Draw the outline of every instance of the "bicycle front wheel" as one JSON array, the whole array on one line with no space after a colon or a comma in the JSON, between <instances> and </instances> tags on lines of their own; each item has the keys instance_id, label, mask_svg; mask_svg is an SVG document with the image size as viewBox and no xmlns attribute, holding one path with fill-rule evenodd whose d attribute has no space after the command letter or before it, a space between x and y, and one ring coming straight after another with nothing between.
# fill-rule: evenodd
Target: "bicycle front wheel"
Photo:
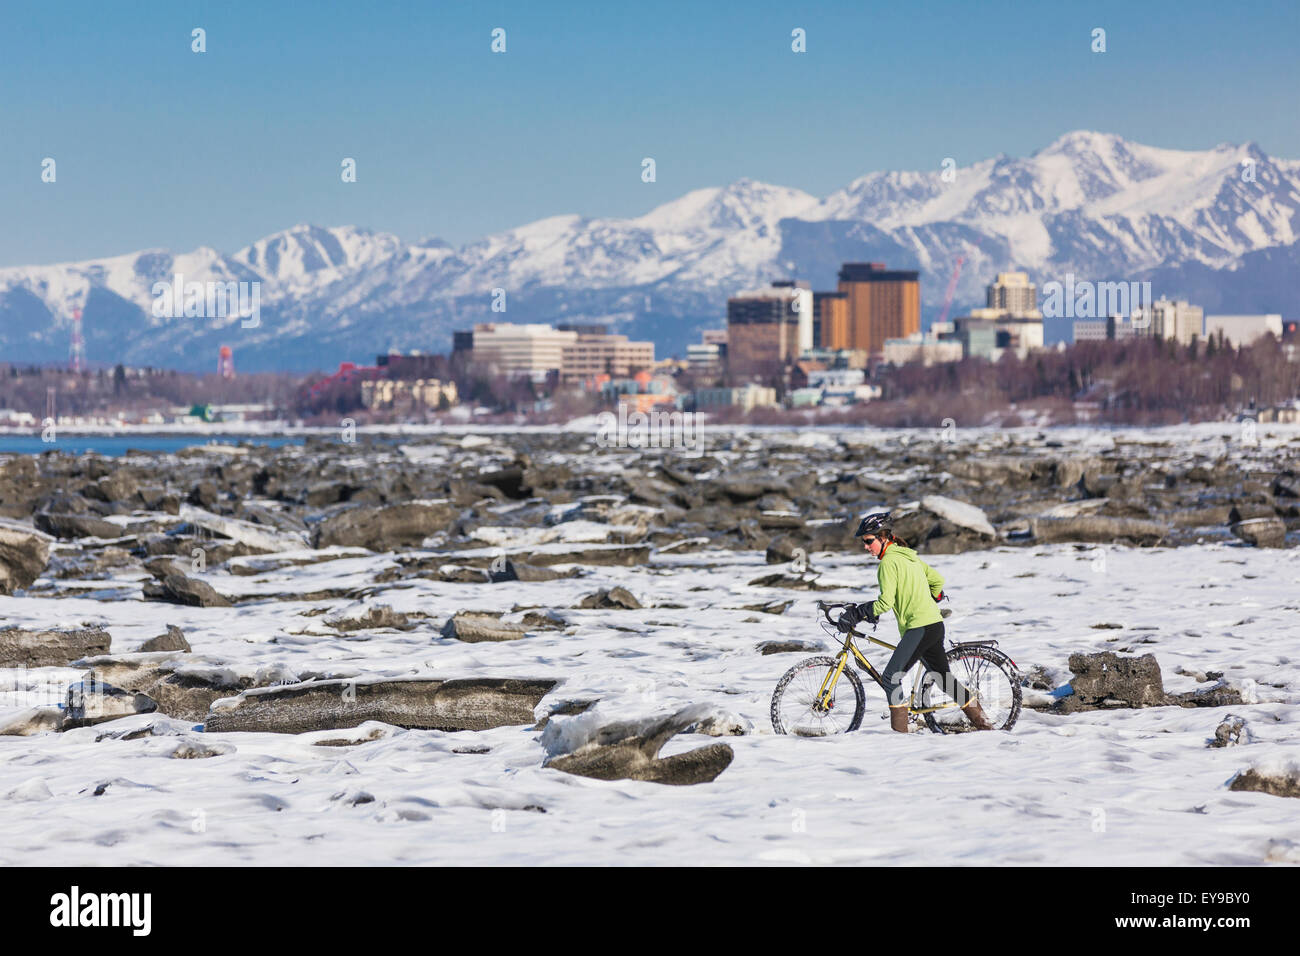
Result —
<instances>
[{"instance_id":1,"label":"bicycle front wheel","mask_svg":"<svg viewBox=\"0 0 1300 956\"><path fill-rule=\"evenodd\" d=\"M819 692L827 678L838 666L838 659L830 657L814 657L801 662L785 673L776 686L771 703L771 720L775 732L804 736L822 736L854 731L860 727L865 711L865 693L860 679L847 663L835 685L828 706L821 706L818 701Z\"/></svg>"},{"instance_id":2,"label":"bicycle front wheel","mask_svg":"<svg viewBox=\"0 0 1300 956\"><path fill-rule=\"evenodd\" d=\"M989 645L960 644L948 651L946 658L951 676L976 696L985 715L994 729L1009 731L1015 724L1021 708L1020 674L1010 658ZM951 696L951 686L946 691L939 676L928 672L923 679L920 697L925 722L931 731L938 733L961 733L974 729Z\"/></svg>"}]
</instances>

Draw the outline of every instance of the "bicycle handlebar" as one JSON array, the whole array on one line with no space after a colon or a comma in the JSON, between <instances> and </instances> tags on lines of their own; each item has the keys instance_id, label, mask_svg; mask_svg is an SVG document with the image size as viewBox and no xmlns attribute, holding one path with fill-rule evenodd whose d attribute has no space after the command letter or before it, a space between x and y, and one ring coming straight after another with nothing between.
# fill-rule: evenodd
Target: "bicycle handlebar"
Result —
<instances>
[{"instance_id":1,"label":"bicycle handlebar","mask_svg":"<svg viewBox=\"0 0 1300 956\"><path fill-rule=\"evenodd\" d=\"M855 602L827 602L818 600L817 605L828 622L838 627L838 622L830 616L830 611L837 608L846 608L854 605ZM857 630L855 625L848 633L860 637L867 637L864 633Z\"/></svg>"}]
</instances>

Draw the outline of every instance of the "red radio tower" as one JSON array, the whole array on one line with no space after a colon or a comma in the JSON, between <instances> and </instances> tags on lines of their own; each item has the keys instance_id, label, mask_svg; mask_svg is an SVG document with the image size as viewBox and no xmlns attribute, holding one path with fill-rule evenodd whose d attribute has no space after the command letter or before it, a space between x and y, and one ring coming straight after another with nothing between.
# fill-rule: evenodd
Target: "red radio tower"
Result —
<instances>
[{"instance_id":1,"label":"red radio tower","mask_svg":"<svg viewBox=\"0 0 1300 956\"><path fill-rule=\"evenodd\" d=\"M233 362L233 355L231 347L227 345L222 345L219 350L218 373L222 378L231 379L235 377L235 372Z\"/></svg>"},{"instance_id":2,"label":"red radio tower","mask_svg":"<svg viewBox=\"0 0 1300 956\"><path fill-rule=\"evenodd\" d=\"M84 370L85 366L84 340L82 334L82 311L78 309L73 309L73 322L70 353L70 360L71 370L78 373Z\"/></svg>"}]
</instances>

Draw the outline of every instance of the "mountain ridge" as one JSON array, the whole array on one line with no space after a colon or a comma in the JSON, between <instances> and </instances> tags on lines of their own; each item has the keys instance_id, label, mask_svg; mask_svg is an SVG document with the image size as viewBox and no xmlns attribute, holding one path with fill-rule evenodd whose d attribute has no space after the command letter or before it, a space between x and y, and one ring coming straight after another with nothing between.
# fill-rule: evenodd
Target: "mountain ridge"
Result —
<instances>
[{"instance_id":1,"label":"mountain ridge","mask_svg":"<svg viewBox=\"0 0 1300 956\"><path fill-rule=\"evenodd\" d=\"M1000 155L948 170L869 172L825 197L744 177L731 184L692 190L633 219L560 214L453 246L434 236L409 243L390 233L349 225L324 227L301 222L227 254L206 246L179 255L160 248L70 263L0 269L0 354L8 361L58 362L66 358L72 309L83 308L88 360L194 368L210 367L220 344L233 345L240 368L324 368L394 348L447 349L452 331L478 321L594 321L657 343L658 354L681 353L701 329L723 323L727 295L786 277L809 278L817 289L832 288L840 261L871 260L922 271L922 301L927 318L936 313L958 255L965 258L955 304L977 305L994 272L1021 267L1039 284L1072 273L1100 281L1158 277L1157 296L1214 290L1214 275L1229 273L1236 311L1298 311L1300 295L1277 264L1295 260L1300 236L1300 162L1269 157L1255 143L1218 145L1205 151L1172 150L1130 142L1114 134L1078 130L1064 134L1027 158ZM261 322L250 329L237 316L179 319L152 316L153 286L179 273L189 282L260 282ZM490 312L494 289L506 290L507 313ZM1049 327L1049 342L1069 332Z\"/></svg>"}]
</instances>

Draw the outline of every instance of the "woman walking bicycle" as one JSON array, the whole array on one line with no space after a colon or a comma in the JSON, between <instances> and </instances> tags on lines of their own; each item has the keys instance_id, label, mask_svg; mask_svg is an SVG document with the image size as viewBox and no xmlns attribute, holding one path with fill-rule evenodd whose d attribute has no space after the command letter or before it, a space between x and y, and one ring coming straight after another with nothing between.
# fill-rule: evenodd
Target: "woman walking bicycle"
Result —
<instances>
[{"instance_id":1,"label":"woman walking bicycle","mask_svg":"<svg viewBox=\"0 0 1300 956\"><path fill-rule=\"evenodd\" d=\"M836 624L841 632L848 633L863 619L874 625L891 609L897 618L900 640L882 674L888 699L891 729L898 732L908 733L908 703L903 700L902 679L919 660L938 680L977 730L993 730L974 694L950 673L944 649L944 626L938 603L943 599L944 579L893 534L889 512L880 512L863 517L854 535L862 539L865 549L879 561L877 573L880 596L874 601L846 607Z\"/></svg>"}]
</instances>

